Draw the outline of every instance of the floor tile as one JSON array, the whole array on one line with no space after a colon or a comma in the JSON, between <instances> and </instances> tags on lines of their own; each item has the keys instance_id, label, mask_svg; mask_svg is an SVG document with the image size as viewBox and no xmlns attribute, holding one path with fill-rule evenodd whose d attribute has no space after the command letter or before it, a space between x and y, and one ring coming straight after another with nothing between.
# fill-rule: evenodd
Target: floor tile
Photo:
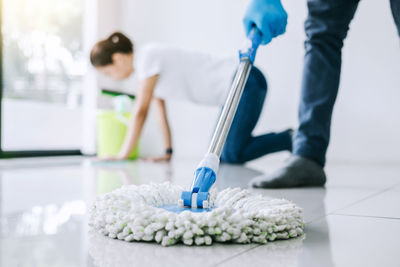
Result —
<instances>
[{"instance_id":1,"label":"floor tile","mask_svg":"<svg viewBox=\"0 0 400 267\"><path fill-rule=\"evenodd\" d=\"M102 266L197 266L342 266L400 266L397 256L400 245L399 211L398 207L400 191L398 174L400 170L399 165L371 164L330 163L327 167L328 182L325 188L303 188L279 190L263 190L247 188L248 182L254 177L278 167L281 161L270 161L266 164L257 161L245 166L221 164L216 186L221 190L227 187L242 187L271 198L287 198L302 207L306 226L306 237L291 240L272 242L261 246L257 244L243 245L216 244L209 247L188 247L180 245L166 248L150 243L128 243L111 239L89 232L88 222L88 211L97 196L125 185L169 181L189 189L192 182L194 171L200 159L175 159L171 163L131 162L98 162L86 158L57 158L12 160L0 161L0 266L81 266L85 267Z\"/></svg>"},{"instance_id":2,"label":"floor tile","mask_svg":"<svg viewBox=\"0 0 400 267\"><path fill-rule=\"evenodd\" d=\"M327 186L365 189L378 188L385 188L396 185L400 182L400 164L390 163L386 164L382 163L342 163L328 163L326 169L328 179Z\"/></svg>"},{"instance_id":3,"label":"floor tile","mask_svg":"<svg viewBox=\"0 0 400 267\"><path fill-rule=\"evenodd\" d=\"M202 246L200 247L179 245L168 247L163 247L159 245L151 243L129 243L104 237L98 234L91 233L89 237L89 254L95 266L101 267L110 266L126 267L129 266L150 266L154 267L177 266L184 266L199 267L212 266L220 262L241 254L257 246L256 244L241 245L235 244L214 244L211 246Z\"/></svg>"},{"instance_id":4,"label":"floor tile","mask_svg":"<svg viewBox=\"0 0 400 267\"><path fill-rule=\"evenodd\" d=\"M379 217L396 218L400 220L400 185L389 188L384 191L369 198L359 202L346 208L336 211L335 214L341 214L363 216L372 216Z\"/></svg>"},{"instance_id":5,"label":"floor tile","mask_svg":"<svg viewBox=\"0 0 400 267\"><path fill-rule=\"evenodd\" d=\"M278 267L282 266L317 267L323 266L326 267L341 266L345 267L362 266L366 267L373 266L395 267L400 266L400 260L398 256L398 249L400 246L400 220L358 217L354 217L335 215L330 215L326 218L313 222L306 226L306 237L303 241L295 240L281 241L257 247L218 265L230 267L247 265L250 266L271 266Z\"/></svg>"}]
</instances>

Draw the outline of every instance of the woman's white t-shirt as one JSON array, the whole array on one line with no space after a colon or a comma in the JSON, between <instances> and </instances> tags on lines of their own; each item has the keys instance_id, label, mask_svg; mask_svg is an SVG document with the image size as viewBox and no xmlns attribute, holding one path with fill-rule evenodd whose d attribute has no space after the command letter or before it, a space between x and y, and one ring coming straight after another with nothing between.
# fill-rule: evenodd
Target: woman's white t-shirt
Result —
<instances>
[{"instance_id":1,"label":"woman's white t-shirt","mask_svg":"<svg viewBox=\"0 0 400 267\"><path fill-rule=\"evenodd\" d=\"M162 99L175 99L186 100L200 104L218 106L222 106L230 86L237 67L237 58L233 57L220 57L214 56L204 53L177 48L161 44L151 44L143 47L136 52L134 58L134 66L137 77L140 81L155 75L159 75L154 91L155 96Z\"/></svg>"}]
</instances>

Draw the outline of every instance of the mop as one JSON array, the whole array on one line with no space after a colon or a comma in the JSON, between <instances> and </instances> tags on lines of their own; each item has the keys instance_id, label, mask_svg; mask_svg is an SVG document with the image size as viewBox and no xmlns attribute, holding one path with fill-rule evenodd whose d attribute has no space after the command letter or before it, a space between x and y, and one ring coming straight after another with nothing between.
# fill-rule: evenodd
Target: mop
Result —
<instances>
[{"instance_id":1,"label":"mop","mask_svg":"<svg viewBox=\"0 0 400 267\"><path fill-rule=\"evenodd\" d=\"M216 180L216 176L219 166L219 159L235 114L259 45L261 41L261 35L257 28L253 28L249 35L249 39L245 48L239 51L240 63L218 122L208 151L196 170L190 191L184 191L181 187L168 183L144 185L129 185L98 197L91 210L89 225L96 231L106 236L127 241L154 241L164 246L180 243L187 245L210 245L214 242L255 243L263 243L280 239L286 239L299 236L303 234L304 223L301 215L301 209L289 201L282 199L271 199L258 195L251 194L248 190L237 188L229 188L219 192L211 189Z\"/></svg>"},{"instance_id":2,"label":"mop","mask_svg":"<svg viewBox=\"0 0 400 267\"><path fill-rule=\"evenodd\" d=\"M128 242L116 242L117 240L106 238L96 233L90 233L88 236L88 251L93 261L93 265L99 267L108 267L112 266L125 267L132 267L133 263L133 259L137 266L165 267L166 266L188 266L193 267L216 266L218 262L232 258L232 249L225 246L204 246L200 247L186 246L173 246L166 249L161 246L156 246L151 243L142 245L135 246ZM270 242L264 246L249 251L243 255L235 257L234 266L245 266L250 264L252 266L271 266L278 267L297 266L298 258L302 250L304 235L303 236L282 242ZM202 259L195 261L193 259Z\"/></svg>"}]
</instances>

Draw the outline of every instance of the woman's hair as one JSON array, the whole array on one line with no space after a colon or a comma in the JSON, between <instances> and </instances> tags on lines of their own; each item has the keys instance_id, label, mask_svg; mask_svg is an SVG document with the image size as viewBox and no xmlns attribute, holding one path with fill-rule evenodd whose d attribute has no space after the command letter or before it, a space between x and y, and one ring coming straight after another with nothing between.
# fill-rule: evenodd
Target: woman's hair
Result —
<instances>
[{"instance_id":1,"label":"woman's hair","mask_svg":"<svg viewBox=\"0 0 400 267\"><path fill-rule=\"evenodd\" d=\"M105 66L113 63L112 58L113 53L121 53L128 54L133 53L133 44L128 37L123 34L119 32L115 32L110 35L107 39L97 42L92 49L90 55L90 60L92 65L96 67L99 66Z\"/></svg>"}]
</instances>

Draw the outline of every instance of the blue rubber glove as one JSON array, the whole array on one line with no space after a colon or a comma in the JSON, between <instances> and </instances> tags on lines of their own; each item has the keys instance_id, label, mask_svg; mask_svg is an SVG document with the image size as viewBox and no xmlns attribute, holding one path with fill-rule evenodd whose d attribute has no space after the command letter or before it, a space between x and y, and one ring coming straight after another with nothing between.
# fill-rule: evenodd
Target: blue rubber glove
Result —
<instances>
[{"instance_id":1,"label":"blue rubber glove","mask_svg":"<svg viewBox=\"0 0 400 267\"><path fill-rule=\"evenodd\" d=\"M280 0L252 0L248 7L245 14L243 21L246 33L247 36L254 25L261 31L262 35L262 44L264 45L270 42L273 38L278 36L284 33L286 29L287 21L287 14L282 5Z\"/></svg>"}]
</instances>

